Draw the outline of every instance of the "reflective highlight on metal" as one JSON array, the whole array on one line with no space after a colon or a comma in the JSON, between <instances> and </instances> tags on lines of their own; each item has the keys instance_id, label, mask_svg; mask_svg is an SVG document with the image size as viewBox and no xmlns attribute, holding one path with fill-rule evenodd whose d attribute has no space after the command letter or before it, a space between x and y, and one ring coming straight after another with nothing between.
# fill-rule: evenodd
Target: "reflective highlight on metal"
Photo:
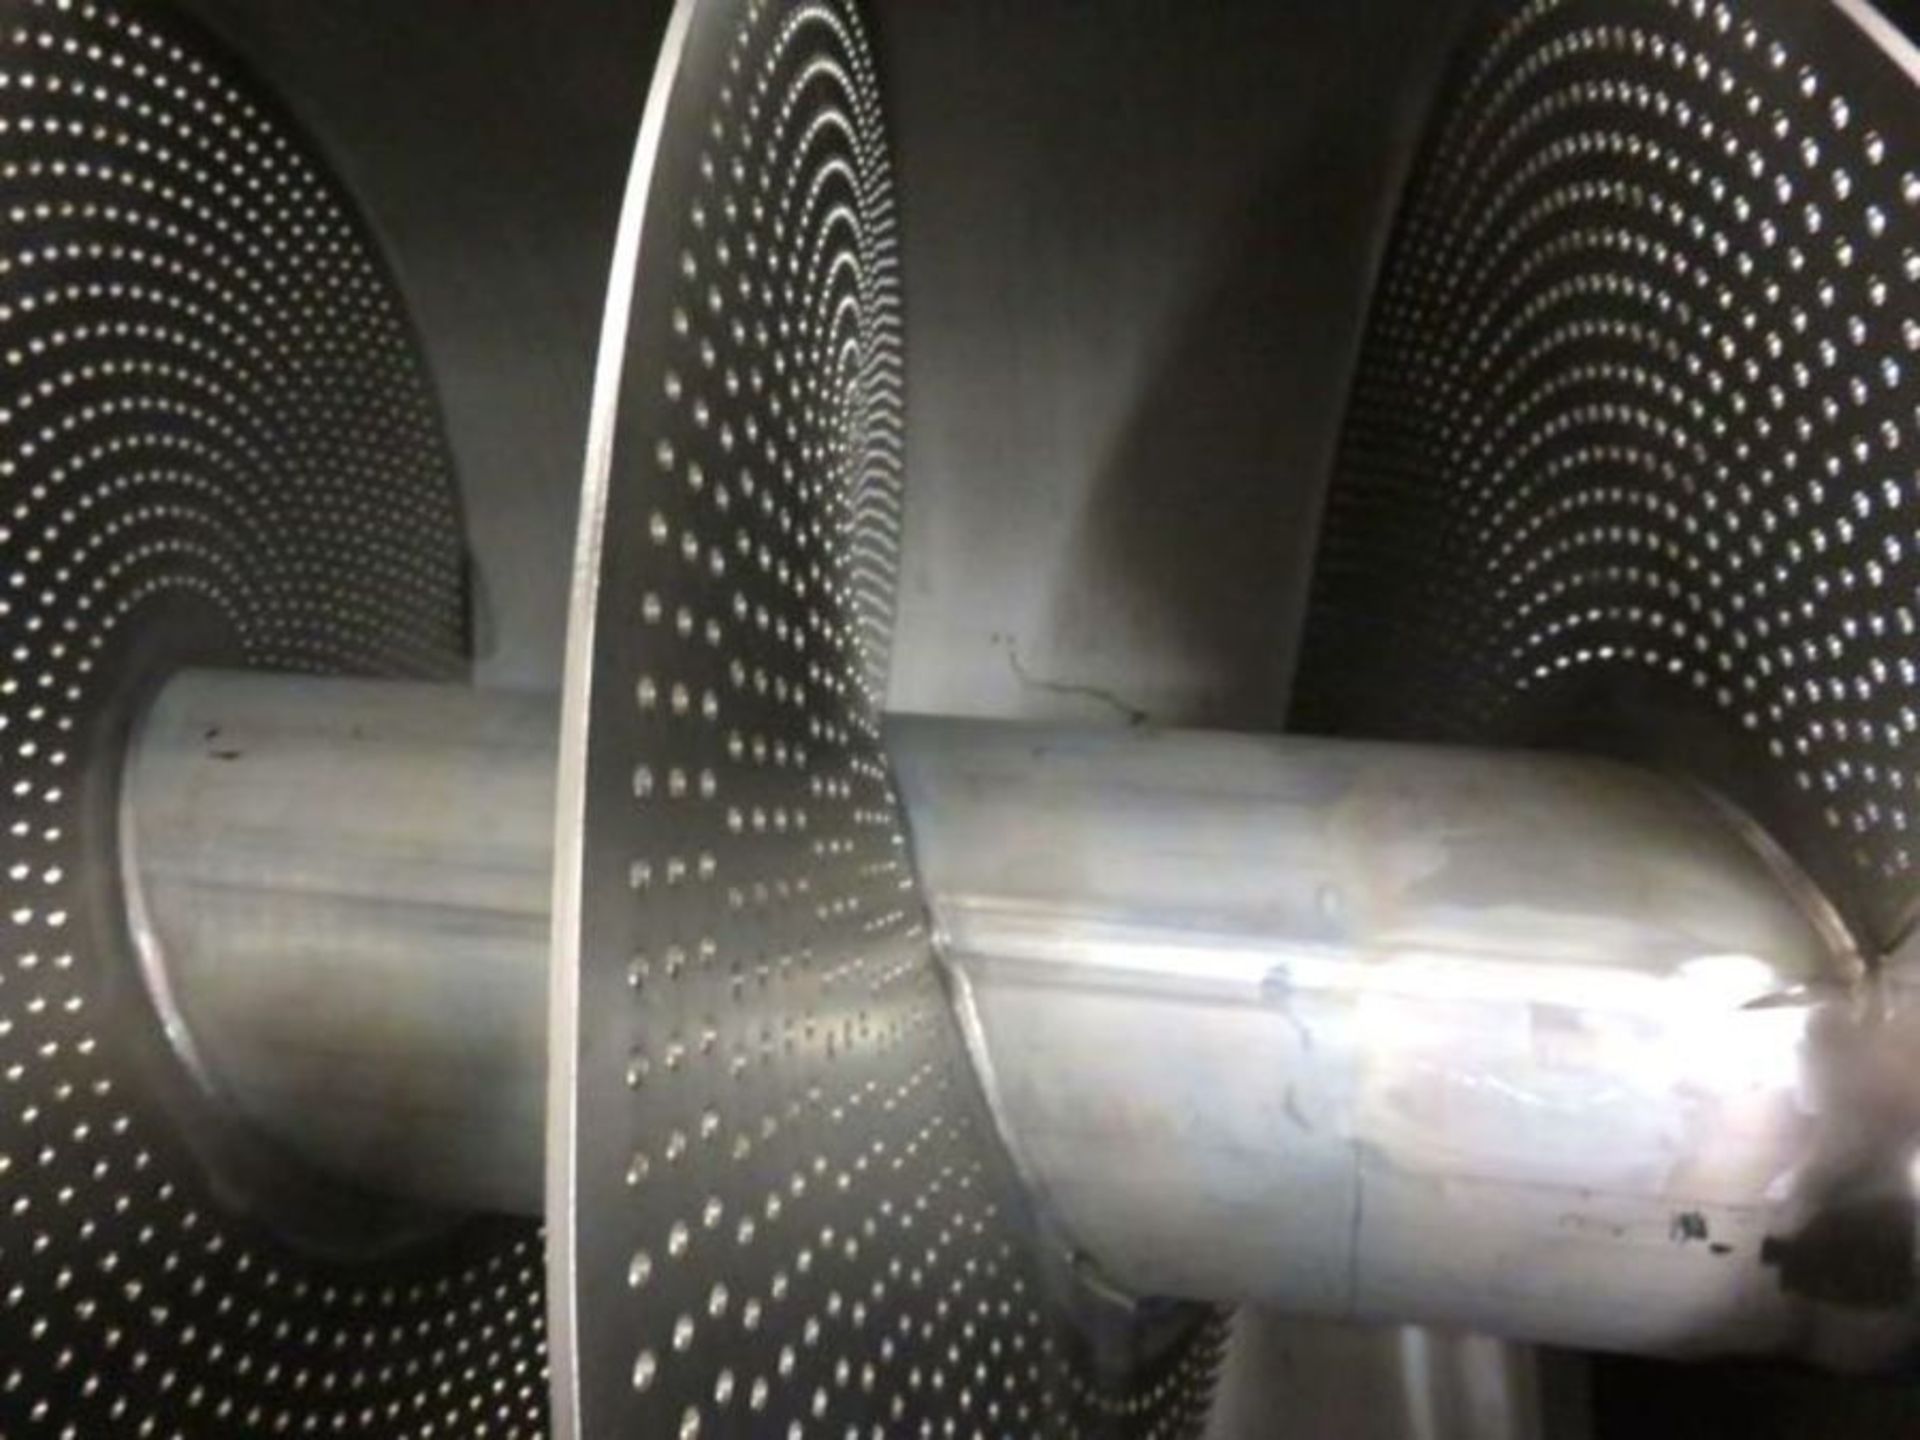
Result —
<instances>
[{"instance_id":1,"label":"reflective highlight on metal","mask_svg":"<svg viewBox=\"0 0 1920 1440\"><path fill-rule=\"evenodd\" d=\"M879 735L877 713L897 559L903 369L895 204L873 60L855 6L740 2L684 5L670 28L628 198L589 466L562 730L555 1074L563 1099L552 1195L555 1327L572 1353L555 1377L562 1434L910 1433L950 1426L1018 1434L1189 1434L1204 1416L1214 1354L1212 1331L1160 1355L1091 1357L1064 1325L1031 1256L1025 1206L987 1121L934 964Z\"/></svg>"},{"instance_id":2,"label":"reflective highlight on metal","mask_svg":"<svg viewBox=\"0 0 1920 1440\"><path fill-rule=\"evenodd\" d=\"M1908 1314L1854 1321L1783 1290L1767 1243L1804 1219L1797 1182L1851 1127L1821 1107L1832 1046L1811 1043L1816 1018L1849 1013L1864 981L1830 915L1800 908L1771 857L1713 801L1687 787L1604 760L1285 738L1071 729L893 717L887 729L941 948L963 984L998 1116L1038 1200L1112 1281L1136 1293L1259 1302L1289 1313L1430 1323L1548 1343L1649 1353L1798 1352L1836 1363L1886 1360L1914 1338Z\"/></svg>"}]
</instances>

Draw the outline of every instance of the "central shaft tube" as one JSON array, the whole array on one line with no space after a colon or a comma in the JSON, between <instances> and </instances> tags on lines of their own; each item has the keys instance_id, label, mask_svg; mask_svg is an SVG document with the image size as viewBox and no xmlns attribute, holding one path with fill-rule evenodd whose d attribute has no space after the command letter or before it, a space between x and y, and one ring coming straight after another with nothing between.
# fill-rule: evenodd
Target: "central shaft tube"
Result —
<instances>
[{"instance_id":1,"label":"central shaft tube","mask_svg":"<svg viewBox=\"0 0 1920 1440\"><path fill-rule=\"evenodd\" d=\"M1808 1038L1817 1000L1845 1002L1856 968L1815 895L1747 824L1692 788L1610 761L1400 745L902 719L888 730L919 869L977 1062L1009 1146L1041 1205L1109 1279L1133 1293L1263 1303L1290 1313L1429 1323L1582 1347L1665 1353L1776 1350L1853 1360L1912 1333L1903 1315L1825 1350L1815 1309L1785 1293L1769 1247L1797 1230L1803 1178L1831 1130Z\"/></svg>"},{"instance_id":2,"label":"central shaft tube","mask_svg":"<svg viewBox=\"0 0 1920 1440\"><path fill-rule=\"evenodd\" d=\"M122 870L133 936L153 999L174 1047L218 1105L282 1143L307 1164L376 1192L461 1208L541 1215L557 712L549 696L478 692L464 687L193 671L173 679L137 728L121 797Z\"/></svg>"},{"instance_id":3,"label":"central shaft tube","mask_svg":"<svg viewBox=\"0 0 1920 1440\"><path fill-rule=\"evenodd\" d=\"M1574 1345L1632 1350L1818 1349L1762 1250L1794 1226L1800 1178L1830 1131L1806 1044L1815 998L1846 995L1857 980L1843 937L1798 875L1741 819L1689 787L1600 760L1312 740L1035 727L895 717L887 731L921 879L973 1053L1008 1145L1040 1205L1101 1273L1133 1293L1272 1304L1293 1312L1440 1323ZM123 793L123 858L130 915L157 1007L179 1053L218 1102L313 1165L372 1190L465 1208L540 1213L555 728L549 700L409 684L190 672L169 684L137 733Z\"/></svg>"}]
</instances>

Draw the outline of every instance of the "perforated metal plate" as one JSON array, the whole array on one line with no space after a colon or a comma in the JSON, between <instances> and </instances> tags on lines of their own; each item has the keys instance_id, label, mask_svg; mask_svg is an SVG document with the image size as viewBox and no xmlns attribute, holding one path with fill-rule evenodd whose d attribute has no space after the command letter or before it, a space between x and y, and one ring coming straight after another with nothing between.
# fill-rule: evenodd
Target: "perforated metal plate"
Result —
<instances>
[{"instance_id":1,"label":"perforated metal plate","mask_svg":"<svg viewBox=\"0 0 1920 1440\"><path fill-rule=\"evenodd\" d=\"M0 1433L10 1437L191 1437L317 1434L528 1437L545 1432L541 1246L533 1225L479 1226L382 1260L319 1260L240 1212L260 1194L215 1186L125 942L113 871L113 813L124 724L142 692L180 662L444 677L460 668L464 625L458 513L435 407L405 315L374 246L309 146L204 37L157 8L76 0L9 0L0 6L0 735L5 904L0 941Z\"/></svg>"},{"instance_id":2,"label":"perforated metal plate","mask_svg":"<svg viewBox=\"0 0 1920 1440\"><path fill-rule=\"evenodd\" d=\"M1065 1328L1028 1249L1030 1225L981 1103L937 972L877 729L902 505L903 332L895 202L874 65L856 6L687 0L674 18L643 132L616 268L588 484L563 733L558 1031L562 1145L552 1191L556 1353L573 1355L555 1390L563 1435L774 1436L1184 1434L1204 1411L1214 1357L1212 1331L1148 1364L1097 1368Z\"/></svg>"},{"instance_id":3,"label":"perforated metal plate","mask_svg":"<svg viewBox=\"0 0 1920 1440\"><path fill-rule=\"evenodd\" d=\"M1407 193L1370 321L1323 544L1295 717L1309 729L1607 747L1705 775L1765 817L1872 943L1887 945L1907 926L1914 888L1920 625L1920 68L1890 27L1852 0L1535 0L1493 6L1462 52Z\"/></svg>"}]
</instances>

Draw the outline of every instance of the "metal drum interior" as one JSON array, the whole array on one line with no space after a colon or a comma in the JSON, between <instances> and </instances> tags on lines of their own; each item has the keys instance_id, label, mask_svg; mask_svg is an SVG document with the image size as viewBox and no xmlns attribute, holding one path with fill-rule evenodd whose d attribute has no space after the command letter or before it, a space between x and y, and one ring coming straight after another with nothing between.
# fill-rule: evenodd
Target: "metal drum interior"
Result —
<instances>
[{"instance_id":1,"label":"metal drum interior","mask_svg":"<svg viewBox=\"0 0 1920 1440\"><path fill-rule=\"evenodd\" d=\"M0 612L10 935L0 956L0 1434L1602 1436L1748 1414L1752 1393L1810 1433L1878 1434L1910 1340L1908 1161L1920 1130L1881 1044L1910 923L1920 71L1892 10L1862 0L553 0L536 14L454 0L23 0L0 8ZM1237 924L1264 956L1284 926L1260 885L1196 862L1254 796L1317 796L1348 755L1282 737L1409 743L1396 780L1425 803L1509 786L1598 855L1676 836L1676 914L1704 889L1781 942L1795 993L1763 988L1769 1032L1842 1033L1842 1117L1820 1128L1790 1235L1747 1193L1566 1241L1623 1291L1641 1274L1678 1331L1633 1311L1616 1331L1512 1278L1552 1261L1423 1229L1450 1187L1329 1113L1338 1200L1295 1191L1262 1275L1254 1227L1210 1270L1136 1238L1214 1209L1077 1199L1034 1090L1094 1083L1137 1122L1121 1125L1097 1188L1156 1163L1213 1181L1151 1108L1243 1026L1248 1105L1205 1105L1223 1134L1321 1120L1310 1095L1253 1072L1300 1027L1266 961L1197 996L1068 1035L1091 1011L1024 1000L1033 959L990 904L1054 905L1050 945L1098 950L1193 901L1141 962L1219 978ZM304 959L298 986L232 989L225 942L300 921L342 956L376 891L368 955L485 948L498 984L432 970L404 997ZM451 1036L408 1125L445 1124L445 1149L382 1157L385 1038ZM1881 1399L1792 1369L1667 1366L1724 1350L1831 1362L1871 1351ZM1614 828L1546 747L1657 778ZM1526 1044L1592 1057L1584 1009L1529 1000ZM1472 1076L1389 1097L1447 1147ZM434 765L490 776L415 832L405 812ZM1147 879L1049 888L1047 845ZM330 785L327 757L367 742L385 767ZM187 1031L220 1074L266 1076L237 1098L200 1082ZM1483 1013L1443 995L1450 1045L1483 1039ZM515 1036L513 1106L477 1041ZM408 868L425 845L463 874L443 893ZM1489 777L1420 744L1492 746ZM1737 1284L1708 1276L1743 1214ZM1153 987L1095 977L1116 1016ZM1151 844L1189 824L1188 871ZM317 1092L340 1106L286 1145ZM1118 1033L1144 1047L1124 1065L1101 1047Z\"/></svg>"}]
</instances>

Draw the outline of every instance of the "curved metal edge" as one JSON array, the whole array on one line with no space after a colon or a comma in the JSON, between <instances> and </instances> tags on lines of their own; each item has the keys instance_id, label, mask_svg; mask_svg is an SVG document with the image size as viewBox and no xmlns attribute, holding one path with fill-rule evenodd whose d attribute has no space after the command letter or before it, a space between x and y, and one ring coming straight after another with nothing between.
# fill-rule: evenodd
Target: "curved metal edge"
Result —
<instances>
[{"instance_id":1,"label":"curved metal edge","mask_svg":"<svg viewBox=\"0 0 1920 1440\"><path fill-rule=\"evenodd\" d=\"M550 977L546 1203L548 1360L553 1440L577 1440L581 1433L578 1299L574 1211L578 1196L576 1150L582 898L587 761L601 559L621 386L642 241L657 157L695 12L704 0L678 0L665 31L639 130L617 228L593 384L571 583L561 691L560 745L557 775Z\"/></svg>"},{"instance_id":2,"label":"curved metal edge","mask_svg":"<svg viewBox=\"0 0 1920 1440\"><path fill-rule=\"evenodd\" d=\"M988 958L952 948L949 937L941 930L935 937L935 956L947 985L949 998L966 1054L976 1076L992 1128L1033 1211L1038 1231L1037 1264L1058 1270L1061 1287L1072 1303L1075 1319L1090 1331L1102 1323L1128 1323L1135 1317L1145 1297L1134 1295L1105 1273L1091 1254L1076 1244L1062 1219L1041 1171L1021 1145L1016 1131L1006 1123L999 1079L978 1009L968 965Z\"/></svg>"},{"instance_id":3,"label":"curved metal edge","mask_svg":"<svg viewBox=\"0 0 1920 1440\"><path fill-rule=\"evenodd\" d=\"M1920 49L1902 28L1868 0L1833 0L1834 6L1860 29L1910 81L1920 85Z\"/></svg>"},{"instance_id":4,"label":"curved metal edge","mask_svg":"<svg viewBox=\"0 0 1920 1440\"><path fill-rule=\"evenodd\" d=\"M161 939L150 908L142 876L136 807L133 802L133 771L154 718L151 703L134 720L127 749L128 760L118 788L116 811L118 880L124 900L126 927L139 975L168 1046L201 1091L210 1097L217 1094L208 1066L188 1023L174 986Z\"/></svg>"},{"instance_id":5,"label":"curved metal edge","mask_svg":"<svg viewBox=\"0 0 1920 1440\"><path fill-rule=\"evenodd\" d=\"M1832 972L1821 983L1830 991L1857 995L1873 978L1865 945L1837 904L1763 824L1717 790L1682 775L1673 776L1704 801L1762 863L1826 947ZM1761 997L1748 1006L1777 1001L1784 997Z\"/></svg>"}]
</instances>

